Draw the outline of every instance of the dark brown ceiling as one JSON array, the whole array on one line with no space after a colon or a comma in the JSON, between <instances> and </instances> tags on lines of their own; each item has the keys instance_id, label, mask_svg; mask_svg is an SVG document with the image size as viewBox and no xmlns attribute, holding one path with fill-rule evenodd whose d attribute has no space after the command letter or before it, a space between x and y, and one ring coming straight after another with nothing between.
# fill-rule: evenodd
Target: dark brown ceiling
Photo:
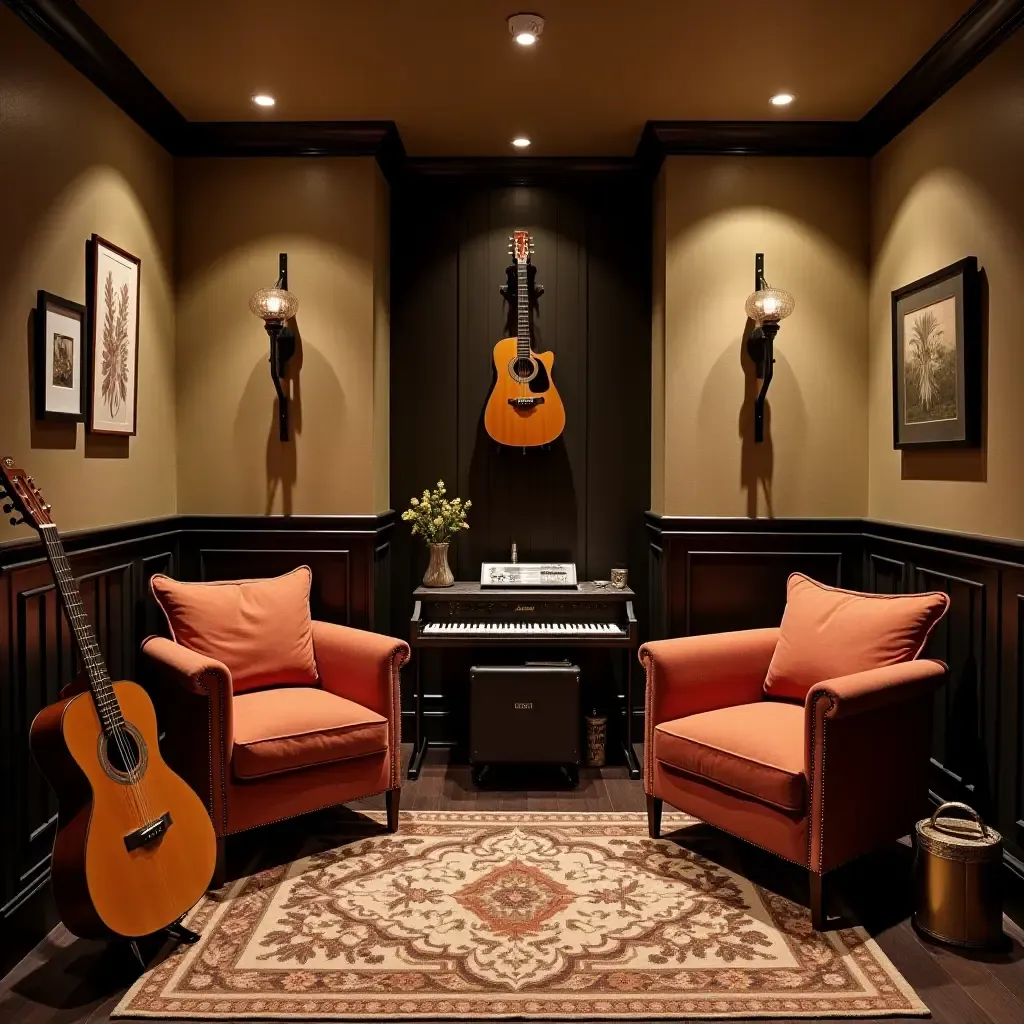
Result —
<instances>
[{"instance_id":1,"label":"dark brown ceiling","mask_svg":"<svg viewBox=\"0 0 1024 1024\"><path fill-rule=\"evenodd\" d=\"M631 155L648 119L761 119L856 120L864 115L970 6L969 0L634 0L542 0L530 5L548 20L542 39L530 50L513 45L505 20L516 6L491 0L229 0L79 0L81 6L189 120L394 120L411 155L509 155L511 136L522 132L533 139L530 155ZM768 97L781 89L795 93L797 101L782 113L769 106ZM249 98L260 90L277 97L271 112L258 111Z\"/></svg>"}]
</instances>

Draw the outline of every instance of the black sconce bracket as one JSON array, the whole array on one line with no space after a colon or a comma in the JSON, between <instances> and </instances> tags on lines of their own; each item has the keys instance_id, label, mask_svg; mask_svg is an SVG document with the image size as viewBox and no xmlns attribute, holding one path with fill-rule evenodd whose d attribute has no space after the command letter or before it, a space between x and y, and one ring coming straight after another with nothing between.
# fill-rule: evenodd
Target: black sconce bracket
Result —
<instances>
[{"instance_id":1,"label":"black sconce bracket","mask_svg":"<svg viewBox=\"0 0 1024 1024\"><path fill-rule=\"evenodd\" d=\"M761 443L764 439L764 408L767 392L772 380L775 361L773 347L775 338L779 330L778 322L767 321L750 332L747 343L747 350L756 368L757 378L763 382L754 403L754 442ZM764 253L757 253L755 257L755 292L765 288L764 273Z\"/></svg>"},{"instance_id":2,"label":"black sconce bracket","mask_svg":"<svg viewBox=\"0 0 1024 1024\"><path fill-rule=\"evenodd\" d=\"M278 397L279 407L279 436L281 441L287 441L289 436L288 417L288 396L282 381L286 371L286 364L295 353L295 333L282 321L265 321L265 328L270 339L270 354L269 358L271 374ZM275 287L288 290L287 271L287 254L282 252L279 256L279 276Z\"/></svg>"}]
</instances>

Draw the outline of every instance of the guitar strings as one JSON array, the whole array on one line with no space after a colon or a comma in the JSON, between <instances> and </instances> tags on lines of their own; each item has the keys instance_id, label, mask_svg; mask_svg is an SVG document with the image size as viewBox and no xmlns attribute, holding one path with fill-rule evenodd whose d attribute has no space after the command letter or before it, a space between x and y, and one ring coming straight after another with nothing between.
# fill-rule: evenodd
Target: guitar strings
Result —
<instances>
[{"instance_id":1,"label":"guitar strings","mask_svg":"<svg viewBox=\"0 0 1024 1024\"><path fill-rule=\"evenodd\" d=\"M99 683L104 682L105 673L100 659L88 648L96 643L86 620L80 598L75 593L67 594L62 590L58 590L64 600L65 610L74 629L76 625L83 635L75 634L81 656L88 676L90 669L100 674ZM48 532L41 530L54 573L65 586L74 585L74 579L57 537L51 538ZM129 785L122 794L128 806L129 819L134 816L140 825L145 824L145 810L139 795ZM127 767L130 763L130 753L114 722L110 730ZM104 716L109 716L109 701L99 698L94 690L92 697L102 729Z\"/></svg>"}]
</instances>

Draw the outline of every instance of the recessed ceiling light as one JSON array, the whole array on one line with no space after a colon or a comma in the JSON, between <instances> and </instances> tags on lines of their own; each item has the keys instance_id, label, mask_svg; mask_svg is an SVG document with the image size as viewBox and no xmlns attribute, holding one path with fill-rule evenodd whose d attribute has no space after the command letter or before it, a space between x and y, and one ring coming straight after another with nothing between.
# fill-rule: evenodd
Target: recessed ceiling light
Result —
<instances>
[{"instance_id":1,"label":"recessed ceiling light","mask_svg":"<svg viewBox=\"0 0 1024 1024\"><path fill-rule=\"evenodd\" d=\"M515 43L524 47L530 47L534 45L544 30L544 20L541 16L536 14L523 13L510 16L508 20L509 29Z\"/></svg>"},{"instance_id":2,"label":"recessed ceiling light","mask_svg":"<svg viewBox=\"0 0 1024 1024\"><path fill-rule=\"evenodd\" d=\"M275 105L275 101L274 97L267 94L257 94L252 97L252 102L256 105L262 107L271 107Z\"/></svg>"},{"instance_id":3,"label":"recessed ceiling light","mask_svg":"<svg viewBox=\"0 0 1024 1024\"><path fill-rule=\"evenodd\" d=\"M795 98L793 94L786 92L781 92L774 95L770 98L770 103L774 106L780 107L787 106L793 102Z\"/></svg>"},{"instance_id":4,"label":"recessed ceiling light","mask_svg":"<svg viewBox=\"0 0 1024 1024\"><path fill-rule=\"evenodd\" d=\"M523 136L520 136L513 138L512 143L513 146L520 149L529 147L531 144L531 140L527 137Z\"/></svg>"}]
</instances>

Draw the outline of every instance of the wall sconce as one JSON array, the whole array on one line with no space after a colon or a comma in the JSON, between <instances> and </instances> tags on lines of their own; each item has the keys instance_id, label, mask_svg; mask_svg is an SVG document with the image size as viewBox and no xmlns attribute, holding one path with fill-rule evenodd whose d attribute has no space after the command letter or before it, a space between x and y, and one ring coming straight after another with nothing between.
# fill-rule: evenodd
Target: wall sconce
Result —
<instances>
[{"instance_id":1,"label":"wall sconce","mask_svg":"<svg viewBox=\"0 0 1024 1024\"><path fill-rule=\"evenodd\" d=\"M783 290L769 287L764 278L764 253L757 253L755 259L755 291L747 298L745 306L747 316L756 324L748 339L748 351L757 369L757 377L763 383L755 402L755 442L762 443L764 431L764 405L773 374L774 361L773 346L781 321L793 312L796 302L791 294Z\"/></svg>"},{"instance_id":2,"label":"wall sconce","mask_svg":"<svg viewBox=\"0 0 1024 1024\"><path fill-rule=\"evenodd\" d=\"M252 312L263 319L265 328L270 339L270 360L271 373L279 401L279 428L281 441L288 441L288 398L282 383L286 363L295 352L295 335L286 323L295 316L298 308L298 298L287 290L287 254L283 253L279 257L279 277L274 287L261 289L254 293L249 304Z\"/></svg>"}]
</instances>

